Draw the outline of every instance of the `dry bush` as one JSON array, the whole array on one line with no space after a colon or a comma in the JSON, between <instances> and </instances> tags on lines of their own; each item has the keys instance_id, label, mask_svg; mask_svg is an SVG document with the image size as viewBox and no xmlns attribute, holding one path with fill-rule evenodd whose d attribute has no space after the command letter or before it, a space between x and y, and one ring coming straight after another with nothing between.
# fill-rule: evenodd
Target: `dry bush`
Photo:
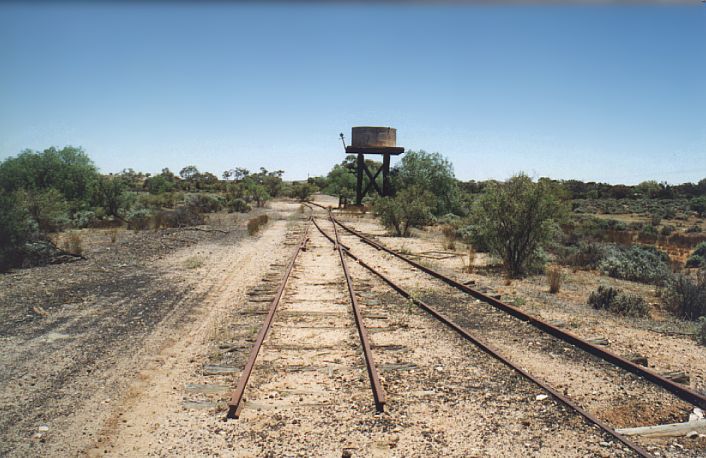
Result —
<instances>
[{"instance_id":1,"label":"dry bush","mask_svg":"<svg viewBox=\"0 0 706 458\"><path fill-rule=\"evenodd\" d=\"M83 251L81 235L75 232L71 232L63 241L62 249L66 252L74 255L81 256Z\"/></svg>"},{"instance_id":2,"label":"dry bush","mask_svg":"<svg viewBox=\"0 0 706 458\"><path fill-rule=\"evenodd\" d=\"M563 278L563 274L561 268L558 266L551 266L547 269L546 274L550 293L555 294L559 292Z\"/></svg>"},{"instance_id":3,"label":"dry bush","mask_svg":"<svg viewBox=\"0 0 706 458\"><path fill-rule=\"evenodd\" d=\"M163 225L165 219L164 214L162 211L159 211L155 212L152 218L153 227L155 232L159 230Z\"/></svg>"},{"instance_id":4,"label":"dry bush","mask_svg":"<svg viewBox=\"0 0 706 458\"><path fill-rule=\"evenodd\" d=\"M196 269L201 267L204 265L204 261L203 257L199 256L191 256L184 261L184 267L188 269Z\"/></svg>"},{"instance_id":5,"label":"dry bush","mask_svg":"<svg viewBox=\"0 0 706 458\"><path fill-rule=\"evenodd\" d=\"M252 236L256 234L258 232L259 228L259 223L257 218L252 218L248 220L247 225L247 230L249 235Z\"/></svg>"},{"instance_id":6,"label":"dry bush","mask_svg":"<svg viewBox=\"0 0 706 458\"><path fill-rule=\"evenodd\" d=\"M256 234L260 229L263 226L269 221L268 215L261 215L259 216L248 220L247 226L248 234L252 236Z\"/></svg>"},{"instance_id":7,"label":"dry bush","mask_svg":"<svg viewBox=\"0 0 706 458\"><path fill-rule=\"evenodd\" d=\"M667 282L661 295L666 305L677 315L683 318L691 320L696 320L702 316L706 316L706 271L700 271L694 276L683 274L678 274L671 277Z\"/></svg>"},{"instance_id":8,"label":"dry bush","mask_svg":"<svg viewBox=\"0 0 706 458\"><path fill-rule=\"evenodd\" d=\"M649 315L649 306L642 297L636 295L624 293L617 288L604 286L599 286L597 290L591 293L588 299L588 304L594 308L600 310L607 310L613 313L626 316L637 317L644 317Z\"/></svg>"},{"instance_id":9,"label":"dry bush","mask_svg":"<svg viewBox=\"0 0 706 458\"><path fill-rule=\"evenodd\" d=\"M464 266L464 271L467 273L471 273L473 272L474 264L476 256L476 253L473 247L469 247L468 250L468 261L467 265Z\"/></svg>"},{"instance_id":10,"label":"dry bush","mask_svg":"<svg viewBox=\"0 0 706 458\"><path fill-rule=\"evenodd\" d=\"M444 237L444 249L455 251L456 249L456 239L457 241L456 231L454 227L450 225L442 225L441 231Z\"/></svg>"}]
</instances>

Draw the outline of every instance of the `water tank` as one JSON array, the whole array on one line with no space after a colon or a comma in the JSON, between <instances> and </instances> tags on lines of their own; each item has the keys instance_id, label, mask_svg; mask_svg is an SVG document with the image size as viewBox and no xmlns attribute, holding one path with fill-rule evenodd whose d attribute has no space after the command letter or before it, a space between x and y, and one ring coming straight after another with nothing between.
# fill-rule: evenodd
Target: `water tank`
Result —
<instances>
[{"instance_id":1,"label":"water tank","mask_svg":"<svg viewBox=\"0 0 706 458\"><path fill-rule=\"evenodd\" d=\"M356 147L396 147L396 129L389 127L380 127L360 126L360 127L352 127L351 146Z\"/></svg>"}]
</instances>

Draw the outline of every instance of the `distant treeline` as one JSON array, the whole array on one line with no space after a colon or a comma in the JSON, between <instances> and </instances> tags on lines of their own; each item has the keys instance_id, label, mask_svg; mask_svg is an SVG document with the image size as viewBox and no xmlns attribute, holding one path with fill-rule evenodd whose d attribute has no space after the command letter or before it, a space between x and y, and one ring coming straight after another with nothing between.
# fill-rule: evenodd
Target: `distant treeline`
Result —
<instances>
[{"instance_id":1,"label":"distant treeline","mask_svg":"<svg viewBox=\"0 0 706 458\"><path fill-rule=\"evenodd\" d=\"M51 147L42 151L26 150L16 156L0 161L0 271L24 263L33 244L52 244L46 234L67 229L124 225L133 229L174 227L204 223L201 214L225 210L232 212L248 212L254 207L260 207L273 197L285 196L306 199L316 187L306 182L287 183L282 180L283 170L269 171L261 167L256 173L240 167L225 171L222 180L210 172L202 172L192 165L182 168L177 175L165 167L159 174L153 175L128 169L112 174L101 174L89 156L80 148L68 146L60 149Z\"/></svg>"},{"instance_id":2,"label":"distant treeline","mask_svg":"<svg viewBox=\"0 0 706 458\"><path fill-rule=\"evenodd\" d=\"M560 185L568 193L568 197L572 199L603 199L607 198L620 199L636 199L640 198L659 199L692 198L706 195L706 178L702 179L697 183L670 184L666 182L646 181L636 185L611 184L596 182L585 182L578 180L554 180L547 178L540 178L539 181L546 181ZM459 185L463 191L472 194L482 193L490 183L498 183L494 180L480 181L471 180L464 182L460 181Z\"/></svg>"}]
</instances>

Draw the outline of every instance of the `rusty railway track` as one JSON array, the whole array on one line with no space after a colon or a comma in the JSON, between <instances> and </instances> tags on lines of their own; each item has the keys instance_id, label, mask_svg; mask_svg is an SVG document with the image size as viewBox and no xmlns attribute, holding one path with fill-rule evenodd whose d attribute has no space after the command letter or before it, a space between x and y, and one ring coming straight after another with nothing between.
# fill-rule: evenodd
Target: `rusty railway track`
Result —
<instances>
[{"instance_id":1,"label":"rusty railway track","mask_svg":"<svg viewBox=\"0 0 706 458\"><path fill-rule=\"evenodd\" d=\"M306 246L309 239L308 234L309 227L311 222L318 226L311 216L297 246L286 267L285 272L272 301L265 319L259 331L241 375L228 403L227 419L235 419L239 418L243 405L242 401L246 387L255 365L258 355L271 326L277 309L295 264L297 257L302 251L306 251ZM344 246L336 241L333 246L338 251L352 307L358 334L360 338L367 370L370 380L376 409L381 412L384 408L386 398L372 354L367 331L364 324L344 255ZM338 241L335 223L331 221Z\"/></svg>"},{"instance_id":2,"label":"rusty railway track","mask_svg":"<svg viewBox=\"0 0 706 458\"><path fill-rule=\"evenodd\" d=\"M363 235L332 217L336 224L365 243L378 250L383 251L398 258L419 270L447 284L520 320L528 323L541 331L572 345L590 354L636 375L668 391L681 399L702 409L706 409L706 396L684 385L674 382L651 370L634 363L612 352L580 338L572 333L563 330L541 319L526 313L518 308L482 293L458 282L428 267L424 266L393 250ZM326 208L320 205L315 204L320 207Z\"/></svg>"},{"instance_id":3,"label":"rusty railway track","mask_svg":"<svg viewBox=\"0 0 706 458\"><path fill-rule=\"evenodd\" d=\"M367 331L364 324L362 315L358 304L353 285L346 262L343 245L340 242L335 222L330 214L335 237L334 246L338 252L343 270L356 323L364 354L367 369L370 380L377 411L383 411L386 400L385 394L373 357ZM312 221L316 224L312 217Z\"/></svg>"},{"instance_id":4,"label":"rusty railway track","mask_svg":"<svg viewBox=\"0 0 706 458\"><path fill-rule=\"evenodd\" d=\"M312 217L312 222L322 235L330 241L339 251L341 255L345 254L357 263L368 270L401 295L444 324L463 338L476 346L483 351L518 373L525 378L547 392L559 402L580 415L590 423L592 423L643 458L652 456L645 449L618 433L609 425L587 411L537 377L527 372L508 359L499 351L491 345L458 324L425 302L417 298L383 274L368 264L339 243L337 232L335 238L328 235L317 223ZM335 229L336 224L347 229L334 218L329 209L327 211ZM325 207L315 204L321 208Z\"/></svg>"},{"instance_id":5,"label":"rusty railway track","mask_svg":"<svg viewBox=\"0 0 706 458\"><path fill-rule=\"evenodd\" d=\"M237 385L228 404L228 409L227 418L237 419L240 415L243 406L241 402L248 382L260 350L274 319L274 316L294 266L296 260L300 252L306 250L306 246L308 238L309 223L305 227L304 232L292 256L289 261L282 279L274 297L269 307L269 310L264 322L258 333L245 366L241 374Z\"/></svg>"}]
</instances>

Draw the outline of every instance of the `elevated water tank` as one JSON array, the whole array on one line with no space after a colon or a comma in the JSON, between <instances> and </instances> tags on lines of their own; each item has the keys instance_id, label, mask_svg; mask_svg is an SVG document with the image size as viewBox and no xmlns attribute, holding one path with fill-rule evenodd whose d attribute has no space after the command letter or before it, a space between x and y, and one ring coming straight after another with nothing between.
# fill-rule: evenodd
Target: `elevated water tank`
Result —
<instances>
[{"instance_id":1,"label":"elevated water tank","mask_svg":"<svg viewBox=\"0 0 706 458\"><path fill-rule=\"evenodd\" d=\"M396 147L396 129L389 127L381 127L361 126L359 127L353 127L352 130L351 146L356 147L368 148L379 147Z\"/></svg>"}]
</instances>

